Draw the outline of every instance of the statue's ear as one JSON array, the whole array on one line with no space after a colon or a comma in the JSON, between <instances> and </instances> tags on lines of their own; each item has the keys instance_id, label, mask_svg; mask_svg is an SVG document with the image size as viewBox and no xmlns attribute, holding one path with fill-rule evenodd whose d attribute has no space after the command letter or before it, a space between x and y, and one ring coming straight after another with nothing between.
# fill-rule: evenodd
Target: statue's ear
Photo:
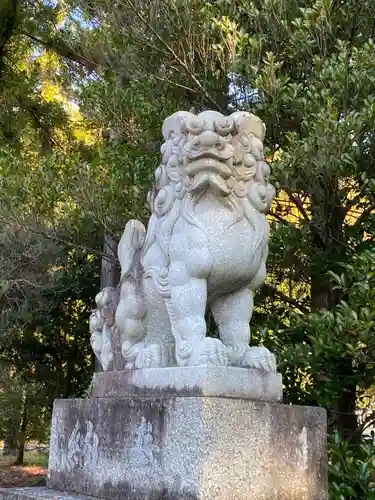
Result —
<instances>
[{"instance_id":1,"label":"statue's ear","mask_svg":"<svg viewBox=\"0 0 375 500\"><path fill-rule=\"evenodd\" d=\"M248 135L252 134L256 137L263 142L265 135L266 129L265 125L260 118L253 114L243 111L239 111L232 114L231 116L236 126L237 133Z\"/></svg>"},{"instance_id":2,"label":"statue's ear","mask_svg":"<svg viewBox=\"0 0 375 500\"><path fill-rule=\"evenodd\" d=\"M170 138L171 133L174 133L178 135L182 133L181 127L182 127L184 122L192 119L195 115L189 112L185 111L179 111L170 116L163 121L162 131L165 142Z\"/></svg>"}]
</instances>

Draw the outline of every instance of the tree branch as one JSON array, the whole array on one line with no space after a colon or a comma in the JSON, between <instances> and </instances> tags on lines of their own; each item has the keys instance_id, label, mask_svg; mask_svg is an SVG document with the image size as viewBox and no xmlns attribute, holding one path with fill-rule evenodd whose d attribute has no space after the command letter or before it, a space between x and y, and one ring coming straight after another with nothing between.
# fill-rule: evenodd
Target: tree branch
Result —
<instances>
[{"instance_id":1,"label":"tree branch","mask_svg":"<svg viewBox=\"0 0 375 500\"><path fill-rule=\"evenodd\" d=\"M15 228L30 232L41 237L55 242L63 245L82 250L88 253L92 253L97 255L101 257L105 260L114 264L118 264L118 260L112 256L106 253L96 249L77 243L59 237L53 234L41 231L38 230L30 226L27 226L21 223L13 223L7 219L1 217L0 219L3 224Z\"/></svg>"},{"instance_id":2,"label":"tree branch","mask_svg":"<svg viewBox=\"0 0 375 500\"><path fill-rule=\"evenodd\" d=\"M0 9L0 77L1 77L4 65L3 60L4 53L5 47L7 43L11 37L15 28L16 24L18 5L18 0L5 0L5 6Z\"/></svg>"},{"instance_id":3,"label":"tree branch","mask_svg":"<svg viewBox=\"0 0 375 500\"><path fill-rule=\"evenodd\" d=\"M89 71L94 71L98 69L100 65L100 63L92 58L89 59L83 55L74 50L70 47L62 40L43 40L23 30L21 33L35 42L43 46L48 49L52 50L59 55L77 63L84 67Z\"/></svg>"},{"instance_id":4,"label":"tree branch","mask_svg":"<svg viewBox=\"0 0 375 500\"><path fill-rule=\"evenodd\" d=\"M288 221L282 217L282 216L277 213L273 211L269 211L268 214L269 215L273 217L283 224L288 226L293 225L293 223L289 221Z\"/></svg>"},{"instance_id":5,"label":"tree branch","mask_svg":"<svg viewBox=\"0 0 375 500\"><path fill-rule=\"evenodd\" d=\"M11 37L16 24L17 11L18 7L18 0L8 0L5 5L0 11L1 28L0 29L0 58L2 54L5 46Z\"/></svg>"},{"instance_id":6,"label":"tree branch","mask_svg":"<svg viewBox=\"0 0 375 500\"><path fill-rule=\"evenodd\" d=\"M201 83L193 72L189 70L189 68L185 61L182 60L179 56L174 50L150 24L140 12L138 8L134 4L131 0L124 0L128 4L135 14L141 21L153 34L157 39L165 48L172 56L176 62L180 65L191 78L197 86L198 88L204 95L218 110L223 111L220 106L213 98L208 92L205 86Z\"/></svg>"},{"instance_id":7,"label":"tree branch","mask_svg":"<svg viewBox=\"0 0 375 500\"><path fill-rule=\"evenodd\" d=\"M294 299L289 297L279 290L274 286L268 284L264 284L263 287L268 294L272 296L276 296L277 297L288 304L293 306L298 309L303 313L306 314L310 312L309 308L305 306L298 301Z\"/></svg>"},{"instance_id":8,"label":"tree branch","mask_svg":"<svg viewBox=\"0 0 375 500\"><path fill-rule=\"evenodd\" d=\"M293 194L290 188L286 187L284 188L289 197L289 198L296 206L305 220L306 222L310 223L311 220L301 200Z\"/></svg>"}]
</instances>

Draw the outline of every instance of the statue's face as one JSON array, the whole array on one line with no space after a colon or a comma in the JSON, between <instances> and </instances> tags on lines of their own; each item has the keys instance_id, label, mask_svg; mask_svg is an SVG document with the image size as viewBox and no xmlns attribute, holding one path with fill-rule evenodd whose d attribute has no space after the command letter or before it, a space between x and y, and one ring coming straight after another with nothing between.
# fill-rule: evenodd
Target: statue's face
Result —
<instances>
[{"instance_id":1,"label":"statue's face","mask_svg":"<svg viewBox=\"0 0 375 500\"><path fill-rule=\"evenodd\" d=\"M229 194L230 190L226 184L225 181L237 173L233 165L234 157L234 149L232 145L233 134L235 130L235 125L232 119L224 117L218 113L212 112L205 112L184 121L181 132L186 135L186 141L183 147L182 155L183 161L183 169L186 176L185 184L190 191L198 191L205 187L210 187L215 188L223 195Z\"/></svg>"},{"instance_id":2,"label":"statue's face","mask_svg":"<svg viewBox=\"0 0 375 500\"><path fill-rule=\"evenodd\" d=\"M176 196L181 197L187 192L198 194L207 189L214 191L216 196L227 196L233 194L239 198L247 196L258 211L265 212L269 209L275 190L268 181L270 167L264 162L263 143L265 128L260 118L246 112L236 112L226 117L215 111L205 111L197 115L187 112L179 112L166 119L163 126L163 134L166 142L162 145L163 164L155 171L155 190L150 197L151 208L160 215L166 214L169 199L173 201L174 191L168 191L168 185L171 181L176 184Z\"/></svg>"}]
</instances>

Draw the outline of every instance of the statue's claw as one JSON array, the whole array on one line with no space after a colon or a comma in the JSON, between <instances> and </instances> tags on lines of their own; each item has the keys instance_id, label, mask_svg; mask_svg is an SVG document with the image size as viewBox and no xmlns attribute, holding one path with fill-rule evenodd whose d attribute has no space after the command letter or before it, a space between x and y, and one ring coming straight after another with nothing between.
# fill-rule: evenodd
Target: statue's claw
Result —
<instances>
[{"instance_id":1,"label":"statue's claw","mask_svg":"<svg viewBox=\"0 0 375 500\"><path fill-rule=\"evenodd\" d=\"M241 357L237 359L235 363L232 363L236 366L239 366L258 369L271 372L276 372L277 367L276 364L276 359L274 355L267 348L263 347L248 347L244 352Z\"/></svg>"},{"instance_id":2,"label":"statue's claw","mask_svg":"<svg viewBox=\"0 0 375 500\"><path fill-rule=\"evenodd\" d=\"M228 364L228 355L225 346L220 340L211 338L204 338L199 341L195 340L193 344L189 342L184 342L180 345L177 353L177 357L180 361L180 365L198 366L203 365L224 366Z\"/></svg>"},{"instance_id":3,"label":"statue's claw","mask_svg":"<svg viewBox=\"0 0 375 500\"><path fill-rule=\"evenodd\" d=\"M144 347L139 353L135 361L135 368L156 368L165 367L170 365L170 353L168 347L160 344L149 344Z\"/></svg>"}]
</instances>

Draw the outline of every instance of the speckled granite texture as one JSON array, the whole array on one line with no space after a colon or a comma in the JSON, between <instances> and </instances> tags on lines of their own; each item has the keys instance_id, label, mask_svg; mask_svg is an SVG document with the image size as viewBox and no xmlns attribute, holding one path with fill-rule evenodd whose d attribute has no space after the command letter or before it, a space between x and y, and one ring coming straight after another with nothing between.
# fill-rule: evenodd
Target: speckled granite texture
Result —
<instances>
[{"instance_id":1,"label":"speckled granite texture","mask_svg":"<svg viewBox=\"0 0 375 500\"><path fill-rule=\"evenodd\" d=\"M216 397L134 397L125 399L95 398L84 400L59 400L55 402L52 431L48 486L60 490L116 500L322 500L327 500L326 469L326 417L324 409L301 407Z\"/></svg>"},{"instance_id":2,"label":"speckled granite texture","mask_svg":"<svg viewBox=\"0 0 375 500\"><path fill-rule=\"evenodd\" d=\"M5 500L37 500L41 499L48 500L96 500L90 497L79 495L74 495L67 493L63 493L59 491L43 487L26 487L22 488L0 488L0 499Z\"/></svg>"},{"instance_id":3,"label":"speckled granite texture","mask_svg":"<svg viewBox=\"0 0 375 500\"><path fill-rule=\"evenodd\" d=\"M220 396L252 400L277 402L282 400L282 378L280 373L233 367L197 366L175 367L135 370L114 371L95 373L93 378L92 391L91 397L126 397L135 395L140 396Z\"/></svg>"}]
</instances>

